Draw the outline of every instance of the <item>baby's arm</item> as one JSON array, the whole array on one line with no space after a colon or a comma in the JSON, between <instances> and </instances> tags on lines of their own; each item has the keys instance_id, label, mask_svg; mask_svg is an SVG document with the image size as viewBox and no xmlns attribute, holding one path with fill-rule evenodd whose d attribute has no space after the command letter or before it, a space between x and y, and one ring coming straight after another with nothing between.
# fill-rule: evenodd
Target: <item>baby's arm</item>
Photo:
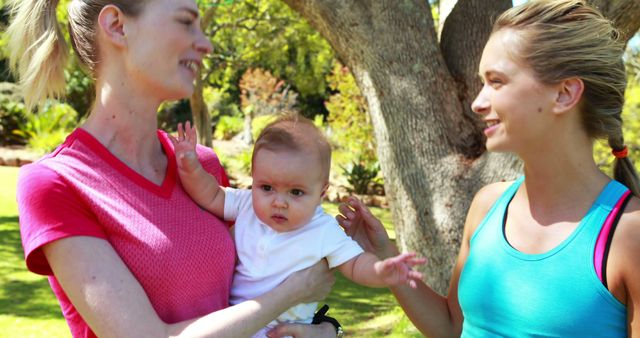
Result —
<instances>
[{"instance_id":1,"label":"baby's arm","mask_svg":"<svg viewBox=\"0 0 640 338\"><path fill-rule=\"evenodd\" d=\"M174 146L179 175L183 187L193 200L202 207L215 215L219 217L224 217L224 206L225 194L216 179L203 168L198 158L196 151L197 137L195 127L191 126L189 121L187 121L183 130L182 124L178 124L178 137L169 136Z\"/></svg>"},{"instance_id":2,"label":"baby's arm","mask_svg":"<svg viewBox=\"0 0 640 338\"><path fill-rule=\"evenodd\" d=\"M419 280L423 277L421 273L412 270L413 266L425 264L426 258L416 258L416 253L406 253L380 261L374 254L368 252L364 252L341 265L338 268L344 276L359 284L371 287L380 287L407 284L415 289L415 280Z\"/></svg>"}]
</instances>

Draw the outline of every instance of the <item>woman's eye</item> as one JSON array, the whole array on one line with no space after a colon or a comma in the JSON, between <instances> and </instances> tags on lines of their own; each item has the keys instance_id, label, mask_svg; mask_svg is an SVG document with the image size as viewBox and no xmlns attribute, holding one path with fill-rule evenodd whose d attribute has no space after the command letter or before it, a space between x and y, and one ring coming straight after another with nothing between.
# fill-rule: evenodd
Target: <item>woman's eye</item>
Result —
<instances>
[{"instance_id":1,"label":"woman's eye","mask_svg":"<svg viewBox=\"0 0 640 338\"><path fill-rule=\"evenodd\" d=\"M180 22L180 23L185 25L189 27L190 26L192 25L194 21L190 19L182 19L178 21Z\"/></svg>"},{"instance_id":2,"label":"woman's eye","mask_svg":"<svg viewBox=\"0 0 640 338\"><path fill-rule=\"evenodd\" d=\"M490 84L495 87L495 86L499 86L503 84L503 81L500 79L489 79L489 84Z\"/></svg>"},{"instance_id":3,"label":"woman's eye","mask_svg":"<svg viewBox=\"0 0 640 338\"><path fill-rule=\"evenodd\" d=\"M292 195L295 196L299 197L300 196L304 195L304 192L302 190L298 189L293 189L291 192Z\"/></svg>"},{"instance_id":4,"label":"woman's eye","mask_svg":"<svg viewBox=\"0 0 640 338\"><path fill-rule=\"evenodd\" d=\"M269 185L262 185L261 188L263 191L268 192L272 190L272 187Z\"/></svg>"}]
</instances>

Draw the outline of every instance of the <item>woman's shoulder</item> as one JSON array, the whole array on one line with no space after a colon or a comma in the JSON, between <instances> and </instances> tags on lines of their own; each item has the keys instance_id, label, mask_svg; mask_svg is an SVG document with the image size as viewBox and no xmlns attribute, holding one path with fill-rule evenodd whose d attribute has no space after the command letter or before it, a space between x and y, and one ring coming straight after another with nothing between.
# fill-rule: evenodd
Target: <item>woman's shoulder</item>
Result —
<instances>
[{"instance_id":1,"label":"woman's shoulder","mask_svg":"<svg viewBox=\"0 0 640 338\"><path fill-rule=\"evenodd\" d=\"M614 242L612 244L612 248L615 246L623 250L627 254L635 254L629 257L636 257L640 256L640 199L637 197L632 197L629 201L620 219L615 231Z\"/></svg>"},{"instance_id":2,"label":"woman's shoulder","mask_svg":"<svg viewBox=\"0 0 640 338\"><path fill-rule=\"evenodd\" d=\"M482 221L497 201L514 182L515 181L509 181L505 182L498 182L489 184L481 188L475 195L470 205L465 224L465 233L470 237L472 233L474 233L477 227Z\"/></svg>"},{"instance_id":3,"label":"woman's shoulder","mask_svg":"<svg viewBox=\"0 0 640 338\"><path fill-rule=\"evenodd\" d=\"M610 248L607 267L607 279L610 287L614 292L618 296L626 299L627 306L633 306L638 307L640 304L631 305L627 302L640 298L640 262L637 257L640 257L640 199L633 197L626 206L625 210L618 223L614 233ZM635 303L640 303L640 301L635 301Z\"/></svg>"},{"instance_id":4,"label":"woman's shoulder","mask_svg":"<svg viewBox=\"0 0 640 338\"><path fill-rule=\"evenodd\" d=\"M471 204L471 208L475 208L487 212L514 182L515 181L507 181L503 182L497 182L489 184L481 188L475 195L473 199Z\"/></svg>"}]
</instances>

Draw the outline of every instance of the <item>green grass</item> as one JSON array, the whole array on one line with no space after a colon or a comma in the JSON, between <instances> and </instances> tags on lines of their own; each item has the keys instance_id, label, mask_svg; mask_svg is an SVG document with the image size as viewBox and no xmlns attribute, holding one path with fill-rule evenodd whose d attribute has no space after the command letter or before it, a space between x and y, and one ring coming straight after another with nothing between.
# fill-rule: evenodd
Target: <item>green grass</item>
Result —
<instances>
[{"instance_id":1,"label":"green grass","mask_svg":"<svg viewBox=\"0 0 640 338\"><path fill-rule=\"evenodd\" d=\"M17 207L15 199L15 190L18 168L0 167L0 337L70 337L69 330L62 316L60 308L53 294L45 277L31 273L26 270L19 232Z\"/></svg>"},{"instance_id":2,"label":"green grass","mask_svg":"<svg viewBox=\"0 0 640 338\"><path fill-rule=\"evenodd\" d=\"M26 271L19 231L17 206L15 200L15 189L18 169L0 166L0 337L71 337L68 328L46 278ZM337 318L346 330L348 337L421 337L399 308L390 291L384 288L377 289L367 288L353 283L337 273L337 280L332 292L324 303L330 304L329 315ZM394 238L390 214L386 209L372 208L372 212L381 219ZM337 214L337 204L328 203L323 205L330 214Z\"/></svg>"}]
</instances>

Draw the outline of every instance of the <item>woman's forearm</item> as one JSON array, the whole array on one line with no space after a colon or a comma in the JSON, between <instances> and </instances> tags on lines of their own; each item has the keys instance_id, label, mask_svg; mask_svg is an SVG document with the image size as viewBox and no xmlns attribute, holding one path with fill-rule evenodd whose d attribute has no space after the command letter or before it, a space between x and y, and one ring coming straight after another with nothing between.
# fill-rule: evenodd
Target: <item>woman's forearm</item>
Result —
<instances>
[{"instance_id":1,"label":"woman's forearm","mask_svg":"<svg viewBox=\"0 0 640 338\"><path fill-rule=\"evenodd\" d=\"M227 337L231 338L240 337L250 337L292 306L296 304L286 286L283 284L278 287L265 294L254 299L215 312L195 320L187 321L174 324L168 326L168 337Z\"/></svg>"},{"instance_id":2,"label":"woman's forearm","mask_svg":"<svg viewBox=\"0 0 640 338\"><path fill-rule=\"evenodd\" d=\"M302 279L287 280L271 291L253 300L224 309L199 318L174 324L164 324L153 308L144 290L108 242L98 238L76 236L58 240L47 245L42 249L65 292L85 321L98 336L105 337L249 337L291 306L308 300L306 292L312 282L305 283ZM68 257L76 257L73 264L68 264Z\"/></svg>"},{"instance_id":3,"label":"woman's forearm","mask_svg":"<svg viewBox=\"0 0 640 338\"><path fill-rule=\"evenodd\" d=\"M438 294L423 282L418 282L416 289L406 286L395 286L390 288L392 292L408 317L420 332L426 336L431 337L459 337L461 329L461 318L456 318L455 311L450 310L448 299Z\"/></svg>"}]
</instances>

